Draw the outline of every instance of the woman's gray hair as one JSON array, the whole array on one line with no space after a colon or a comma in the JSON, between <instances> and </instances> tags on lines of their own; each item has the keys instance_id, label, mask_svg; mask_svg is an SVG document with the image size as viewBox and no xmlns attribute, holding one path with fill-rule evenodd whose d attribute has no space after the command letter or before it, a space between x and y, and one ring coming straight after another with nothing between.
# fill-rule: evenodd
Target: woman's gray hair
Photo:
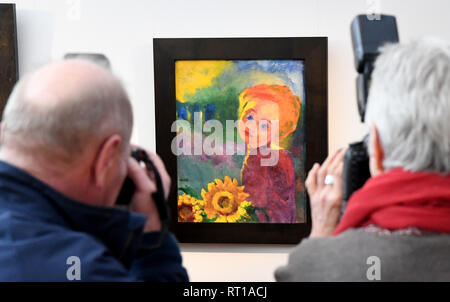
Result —
<instances>
[{"instance_id":1,"label":"woman's gray hair","mask_svg":"<svg viewBox=\"0 0 450 302\"><path fill-rule=\"evenodd\" d=\"M375 124L384 150L384 156L383 165L385 169L400 167L412 171L426 171L437 172L446 174L450 172L450 45L444 41L429 38L419 40L406 44L393 44L384 46L375 64L371 85L365 120L368 125Z\"/></svg>"},{"instance_id":2,"label":"woman's gray hair","mask_svg":"<svg viewBox=\"0 0 450 302\"><path fill-rule=\"evenodd\" d=\"M99 144L110 135L119 134L122 138L122 147L128 146L133 124L132 108L128 97L119 80L105 70L103 76L90 85L85 85L75 92L65 95L64 100L58 100L45 105L39 104L39 100L30 100L27 96L27 86L33 74L27 76L20 81L15 87L9 98L3 114L2 127L2 147L10 147L20 151L32 152L66 162L73 162L89 144Z\"/></svg>"}]
</instances>

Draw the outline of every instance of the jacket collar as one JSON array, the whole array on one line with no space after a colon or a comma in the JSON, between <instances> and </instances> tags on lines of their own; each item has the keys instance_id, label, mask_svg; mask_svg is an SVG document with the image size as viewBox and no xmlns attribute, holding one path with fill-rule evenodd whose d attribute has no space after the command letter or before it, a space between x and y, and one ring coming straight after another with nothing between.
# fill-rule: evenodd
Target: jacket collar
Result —
<instances>
[{"instance_id":1,"label":"jacket collar","mask_svg":"<svg viewBox=\"0 0 450 302\"><path fill-rule=\"evenodd\" d=\"M26 201L25 208L27 203L42 202L49 206L53 211L49 214L51 219L51 223L61 225L71 230L89 234L98 239L111 250L112 254L128 267L138 248L139 238L146 220L145 216L117 208L96 206L90 205L70 198L57 191L45 183L23 170L3 161L0 161L0 180L8 186L14 187L20 195L21 189L30 191L33 196L33 200ZM41 213L26 213L32 216L35 215L39 217ZM35 212L39 211L40 207L32 207ZM42 207L41 212L47 207Z\"/></svg>"}]
</instances>

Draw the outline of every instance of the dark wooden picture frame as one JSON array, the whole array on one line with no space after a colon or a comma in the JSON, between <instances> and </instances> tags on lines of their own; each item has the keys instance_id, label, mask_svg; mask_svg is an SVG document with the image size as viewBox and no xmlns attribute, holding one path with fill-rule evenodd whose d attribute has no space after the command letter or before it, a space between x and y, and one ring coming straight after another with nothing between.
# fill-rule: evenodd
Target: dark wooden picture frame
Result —
<instances>
[{"instance_id":1,"label":"dark wooden picture frame","mask_svg":"<svg viewBox=\"0 0 450 302\"><path fill-rule=\"evenodd\" d=\"M324 160L328 151L327 108L327 37L302 37L300 38L209 38L153 39L154 60L155 98L156 141L156 150L166 164L167 169L173 180L169 200L172 216L170 229L176 236L180 242L199 243L250 243L273 244L296 244L303 238L309 235L311 224L309 201L307 203L307 216L306 223L293 224L267 223L183 223L177 222L177 159L171 150L171 143L177 133L171 132L171 126L176 118L175 73L175 61L180 60L302 60L304 64L304 79L306 103L305 115L306 147L306 171L310 170L313 164Z\"/></svg>"},{"instance_id":2,"label":"dark wooden picture frame","mask_svg":"<svg viewBox=\"0 0 450 302\"><path fill-rule=\"evenodd\" d=\"M18 80L19 75L18 66L17 34L16 17L15 4L0 4L0 67L1 65L0 74L0 119L1 117L8 98L15 84Z\"/></svg>"}]
</instances>

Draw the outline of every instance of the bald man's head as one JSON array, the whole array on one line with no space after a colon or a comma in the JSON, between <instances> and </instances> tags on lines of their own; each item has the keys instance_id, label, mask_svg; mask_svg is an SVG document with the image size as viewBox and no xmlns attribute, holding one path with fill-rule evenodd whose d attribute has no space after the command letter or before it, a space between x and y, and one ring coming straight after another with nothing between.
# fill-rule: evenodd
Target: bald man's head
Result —
<instances>
[{"instance_id":1,"label":"bald man's head","mask_svg":"<svg viewBox=\"0 0 450 302\"><path fill-rule=\"evenodd\" d=\"M77 60L66 60L48 65L27 76L16 85L10 97L3 113L2 148L11 148L20 152L35 153L68 163L74 162L83 151L91 145L101 144L103 140L114 134L120 134L124 145L128 145L130 139L133 121L131 105L127 95L120 82L109 72L101 67L87 61Z\"/></svg>"}]
</instances>

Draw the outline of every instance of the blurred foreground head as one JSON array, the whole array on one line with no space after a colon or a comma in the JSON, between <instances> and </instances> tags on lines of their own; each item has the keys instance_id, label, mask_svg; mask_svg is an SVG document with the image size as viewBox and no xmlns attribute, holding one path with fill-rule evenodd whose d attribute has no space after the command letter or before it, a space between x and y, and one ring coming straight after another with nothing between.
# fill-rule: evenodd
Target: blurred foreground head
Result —
<instances>
[{"instance_id":1,"label":"blurred foreground head","mask_svg":"<svg viewBox=\"0 0 450 302\"><path fill-rule=\"evenodd\" d=\"M132 108L126 92L119 81L110 72L91 62L79 60L67 60L46 65L18 82L9 98L3 114L1 140L0 158L29 172L69 196L81 200L96 204L113 202L115 191L120 190L120 183L126 175L129 144L133 123Z\"/></svg>"},{"instance_id":2,"label":"blurred foreground head","mask_svg":"<svg viewBox=\"0 0 450 302\"><path fill-rule=\"evenodd\" d=\"M375 64L365 119L368 125L375 125L383 151L382 163L385 170L400 167L412 171L426 171L442 173L446 174L450 172L450 44L441 40L428 38L419 40L406 44L393 44L383 47Z\"/></svg>"},{"instance_id":3,"label":"blurred foreground head","mask_svg":"<svg viewBox=\"0 0 450 302\"><path fill-rule=\"evenodd\" d=\"M47 156L53 160L68 162L76 161L77 157L89 144L97 144L110 135L116 133L122 136L124 142L129 142L133 122L131 107L127 95L119 81L108 71L88 61L76 60L67 60L48 65L27 76L16 85L6 105L3 116L2 147L14 148L21 152L37 152Z\"/></svg>"}]
</instances>

